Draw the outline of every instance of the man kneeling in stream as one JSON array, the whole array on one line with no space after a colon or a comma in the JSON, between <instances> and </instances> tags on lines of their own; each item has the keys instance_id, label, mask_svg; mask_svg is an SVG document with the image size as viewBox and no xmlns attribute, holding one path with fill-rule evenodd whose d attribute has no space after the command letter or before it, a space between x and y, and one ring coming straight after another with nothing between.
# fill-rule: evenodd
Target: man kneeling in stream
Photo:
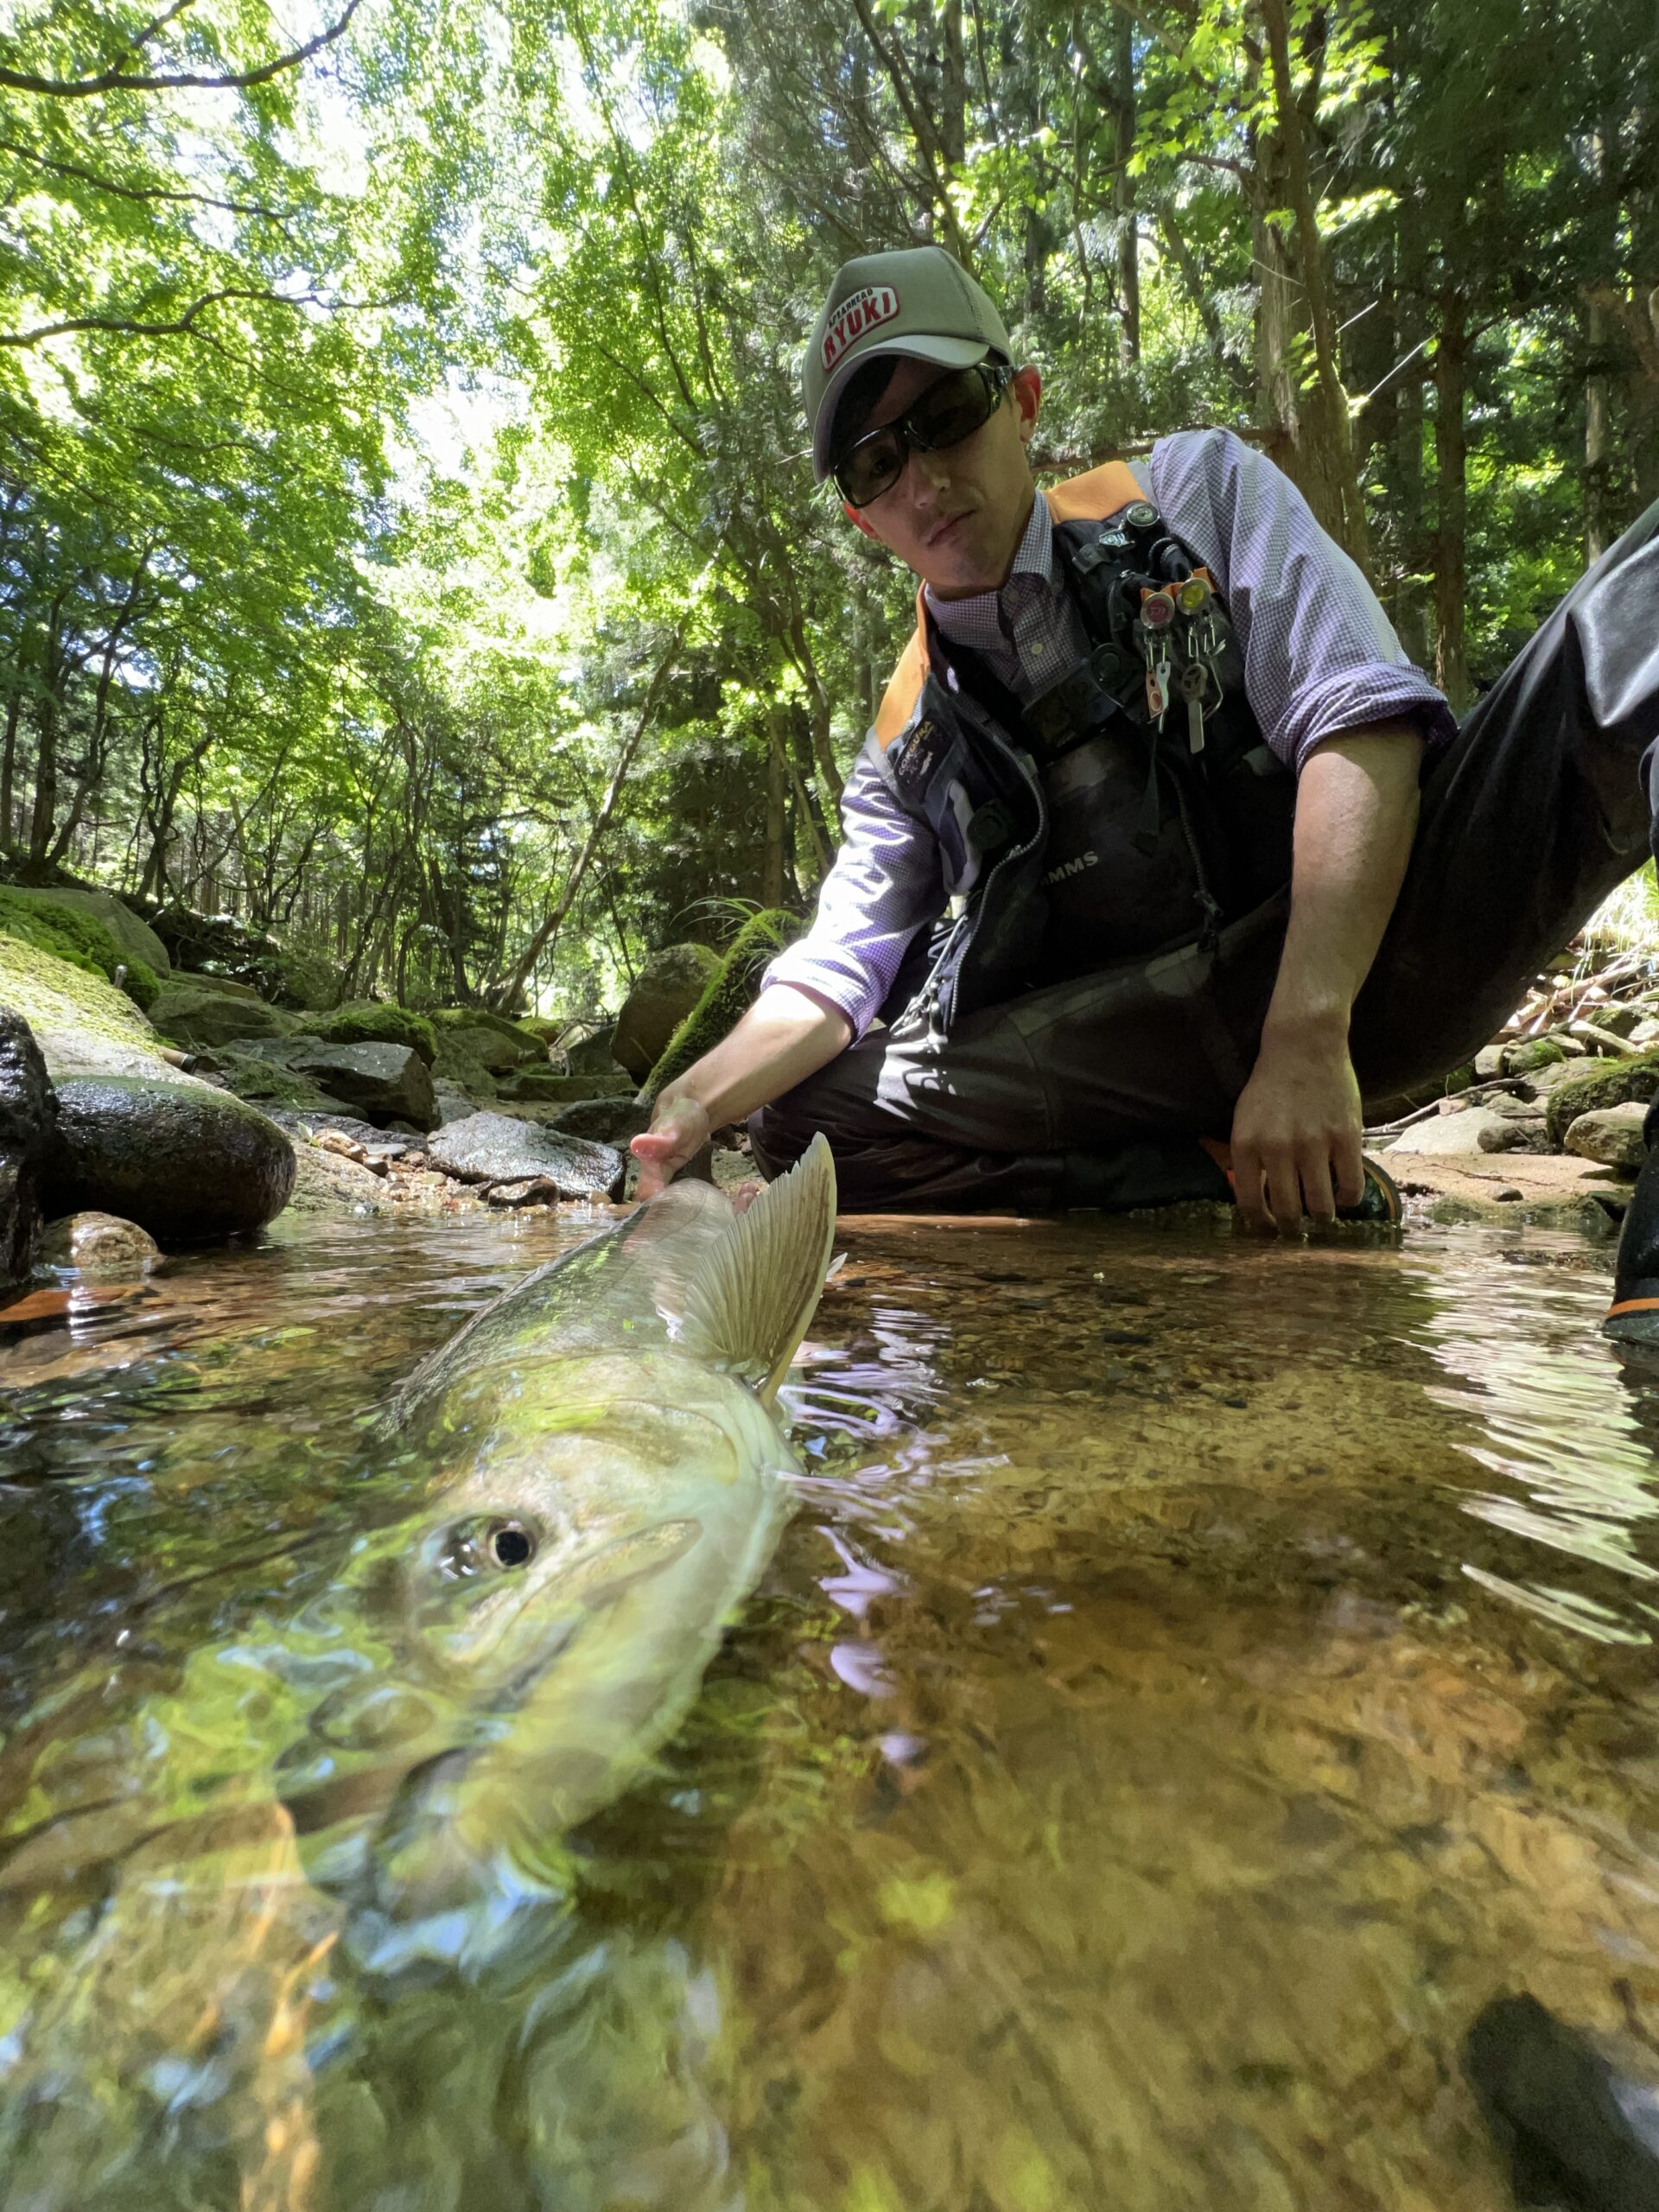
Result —
<instances>
[{"instance_id":1,"label":"man kneeling in stream","mask_svg":"<svg viewBox=\"0 0 1659 2212\"><path fill-rule=\"evenodd\" d=\"M1404 652L1364 579L1274 464L1222 429L1163 437L1143 465L1109 464L1038 495L1027 454L1042 393L984 291L942 250L928 247L863 257L838 272L808 346L804 380L817 479L834 477L850 520L918 576L918 626L844 791L844 839L809 933L772 963L761 996L727 1039L665 1089L636 1149L647 1194L687 1162L715 1127L747 1116L760 1164L774 1175L825 1131L848 1207L920 1211L1113 1209L1230 1195L1258 1226L1345 1213L1389 1219L1398 1200L1360 1150L1364 1113L1469 1058L1505 1020L1535 972L1648 852L1659 696L1659 506L1649 512L1586 575L1462 723ZM1643 1251L1621 1253L1621 1290L1659 1274L1659 1191Z\"/></svg>"}]
</instances>

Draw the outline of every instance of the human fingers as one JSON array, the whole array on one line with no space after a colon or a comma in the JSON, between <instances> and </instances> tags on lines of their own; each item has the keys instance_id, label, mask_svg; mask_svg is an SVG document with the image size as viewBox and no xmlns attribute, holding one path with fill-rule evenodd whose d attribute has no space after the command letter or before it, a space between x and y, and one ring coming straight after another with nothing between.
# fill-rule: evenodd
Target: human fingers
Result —
<instances>
[{"instance_id":1,"label":"human fingers","mask_svg":"<svg viewBox=\"0 0 1659 2212\"><path fill-rule=\"evenodd\" d=\"M1336 1171L1335 1194L1338 1205L1344 1208L1357 1206L1363 1198L1365 1178L1360 1132L1345 1131L1332 1146L1332 1163Z\"/></svg>"},{"instance_id":2,"label":"human fingers","mask_svg":"<svg viewBox=\"0 0 1659 2212\"><path fill-rule=\"evenodd\" d=\"M1334 1217L1335 1202L1332 1192L1329 1144L1321 1141L1304 1145L1299 1157L1299 1177L1302 1197L1307 1213L1315 1219L1328 1220Z\"/></svg>"},{"instance_id":3,"label":"human fingers","mask_svg":"<svg viewBox=\"0 0 1659 2212\"><path fill-rule=\"evenodd\" d=\"M1264 1192L1262 1164L1260 1151L1252 1141L1235 1140L1232 1148L1232 1172L1235 1199L1240 1214L1249 1227L1261 1231L1271 1230L1274 1225Z\"/></svg>"},{"instance_id":4,"label":"human fingers","mask_svg":"<svg viewBox=\"0 0 1659 2212\"><path fill-rule=\"evenodd\" d=\"M1297 1228L1303 1217L1302 1194L1296 1154L1288 1143L1273 1148L1263 1154L1268 1198L1274 1225L1282 1232Z\"/></svg>"}]
</instances>

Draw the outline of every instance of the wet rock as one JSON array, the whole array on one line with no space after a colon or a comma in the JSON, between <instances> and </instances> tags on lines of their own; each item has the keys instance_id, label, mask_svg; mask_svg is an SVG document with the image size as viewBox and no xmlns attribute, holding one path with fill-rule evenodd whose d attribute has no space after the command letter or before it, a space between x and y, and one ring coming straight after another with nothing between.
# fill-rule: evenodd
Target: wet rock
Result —
<instances>
[{"instance_id":1,"label":"wet rock","mask_svg":"<svg viewBox=\"0 0 1659 2212\"><path fill-rule=\"evenodd\" d=\"M615 1058L638 1083L646 1079L680 1024L691 1014L721 964L719 957L709 946L689 942L670 945L652 955L639 975L618 1018L612 1048Z\"/></svg>"},{"instance_id":2,"label":"wet rock","mask_svg":"<svg viewBox=\"0 0 1659 2212\"><path fill-rule=\"evenodd\" d=\"M257 1228L282 1210L294 1185L295 1155L287 1136L253 1106L207 1085L121 1076L74 1078L59 1085L58 1144L48 1181L48 1201L59 1213L105 1210L137 1223L163 1243L203 1242Z\"/></svg>"},{"instance_id":3,"label":"wet rock","mask_svg":"<svg viewBox=\"0 0 1659 2212\"><path fill-rule=\"evenodd\" d=\"M1547 1122L1552 1143L1562 1144L1567 1129L1580 1115L1633 1101L1647 1103L1659 1090L1659 1053L1649 1052L1633 1058L1601 1061L1575 1070L1568 1078L1557 1084L1549 1093L1546 1107Z\"/></svg>"},{"instance_id":4,"label":"wet rock","mask_svg":"<svg viewBox=\"0 0 1659 2212\"><path fill-rule=\"evenodd\" d=\"M141 1277L161 1255L153 1236L134 1222L101 1211L88 1211L65 1217L48 1224L43 1236L41 1255L45 1263L60 1271L75 1271L86 1277L111 1279Z\"/></svg>"},{"instance_id":5,"label":"wet rock","mask_svg":"<svg viewBox=\"0 0 1659 2212\"><path fill-rule=\"evenodd\" d=\"M27 1280L41 1226L41 1180L55 1141L56 1102L41 1051L25 1020L14 1010L0 1005L0 1287Z\"/></svg>"},{"instance_id":6,"label":"wet rock","mask_svg":"<svg viewBox=\"0 0 1659 2212\"><path fill-rule=\"evenodd\" d=\"M285 1056L288 1065L332 1096L357 1109L372 1121L404 1120L423 1130L433 1127L438 1117L431 1074L419 1054L407 1046L381 1041L353 1045L315 1044Z\"/></svg>"},{"instance_id":7,"label":"wet rock","mask_svg":"<svg viewBox=\"0 0 1659 2212\"><path fill-rule=\"evenodd\" d=\"M281 1037L290 1030L293 1023L245 988L226 991L215 979L206 987L198 978L168 977L149 1011L153 1028L180 1045L194 1049L210 1049L245 1039Z\"/></svg>"},{"instance_id":8,"label":"wet rock","mask_svg":"<svg viewBox=\"0 0 1659 2212\"><path fill-rule=\"evenodd\" d=\"M494 1185L545 1179L559 1196L570 1198L609 1192L620 1187L625 1166L623 1157L610 1147L546 1129L512 1116L486 1112L444 1126L432 1135L426 1148L431 1165L461 1180Z\"/></svg>"},{"instance_id":9,"label":"wet rock","mask_svg":"<svg viewBox=\"0 0 1659 2212\"><path fill-rule=\"evenodd\" d=\"M1580 1115L1564 1133L1565 1151L1634 1175L1638 1172L1647 1154L1642 1135L1648 1109L1640 1103L1632 1102Z\"/></svg>"},{"instance_id":10,"label":"wet rock","mask_svg":"<svg viewBox=\"0 0 1659 2212\"><path fill-rule=\"evenodd\" d=\"M1391 1163L1403 1154L1446 1159L1479 1155L1488 1149L1507 1149L1511 1123L1505 1118L1475 1106L1455 1113L1433 1116L1409 1128L1395 1138L1388 1153ZM1482 1141L1488 1135L1502 1141L1490 1147Z\"/></svg>"},{"instance_id":11,"label":"wet rock","mask_svg":"<svg viewBox=\"0 0 1659 2212\"><path fill-rule=\"evenodd\" d=\"M618 1097L587 1098L560 1107L548 1117L543 1124L564 1135L589 1139L625 1148L632 1138L649 1127L652 1109L631 1096Z\"/></svg>"},{"instance_id":12,"label":"wet rock","mask_svg":"<svg viewBox=\"0 0 1659 2212\"><path fill-rule=\"evenodd\" d=\"M1498 2147L1509 2164L1515 2196L1519 2205L1565 2207L1565 2212L1659 2212L1659 2098L1653 2089L1621 2078L1581 2034L1565 2024L1529 1993L1494 1999L1479 2013L1465 2040L1464 2070Z\"/></svg>"}]
</instances>

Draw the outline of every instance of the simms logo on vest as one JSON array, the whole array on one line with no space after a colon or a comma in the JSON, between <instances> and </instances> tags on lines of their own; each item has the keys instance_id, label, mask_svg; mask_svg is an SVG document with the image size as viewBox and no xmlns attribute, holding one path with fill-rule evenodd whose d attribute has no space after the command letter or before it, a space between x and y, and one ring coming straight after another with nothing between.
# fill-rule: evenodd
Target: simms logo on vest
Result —
<instances>
[{"instance_id":1,"label":"simms logo on vest","mask_svg":"<svg viewBox=\"0 0 1659 2212\"><path fill-rule=\"evenodd\" d=\"M1068 880L1084 871L1099 864L1097 854L1091 848L1078 856L1058 865L1042 875L1041 881L1046 886L1055 885Z\"/></svg>"},{"instance_id":2,"label":"simms logo on vest","mask_svg":"<svg viewBox=\"0 0 1659 2212\"><path fill-rule=\"evenodd\" d=\"M822 343L822 359L824 370L829 371L852 344L868 331L894 318L900 311L897 293L889 286L867 287L851 296L840 308L827 329Z\"/></svg>"}]
</instances>

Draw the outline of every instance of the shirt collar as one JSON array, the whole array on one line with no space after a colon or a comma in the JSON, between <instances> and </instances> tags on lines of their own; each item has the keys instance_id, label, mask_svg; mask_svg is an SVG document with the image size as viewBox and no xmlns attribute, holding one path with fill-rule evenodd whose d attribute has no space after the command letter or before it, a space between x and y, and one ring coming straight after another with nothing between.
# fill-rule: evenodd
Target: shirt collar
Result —
<instances>
[{"instance_id":1,"label":"shirt collar","mask_svg":"<svg viewBox=\"0 0 1659 2212\"><path fill-rule=\"evenodd\" d=\"M928 610L942 632L959 643L983 644L988 630L995 636L1000 629L1000 602L1004 587L963 599L940 600L928 586L924 590ZM1012 565L1008 584L1018 575L1036 575L1052 588L1058 588L1054 569L1052 523L1046 500L1038 493Z\"/></svg>"}]
</instances>

